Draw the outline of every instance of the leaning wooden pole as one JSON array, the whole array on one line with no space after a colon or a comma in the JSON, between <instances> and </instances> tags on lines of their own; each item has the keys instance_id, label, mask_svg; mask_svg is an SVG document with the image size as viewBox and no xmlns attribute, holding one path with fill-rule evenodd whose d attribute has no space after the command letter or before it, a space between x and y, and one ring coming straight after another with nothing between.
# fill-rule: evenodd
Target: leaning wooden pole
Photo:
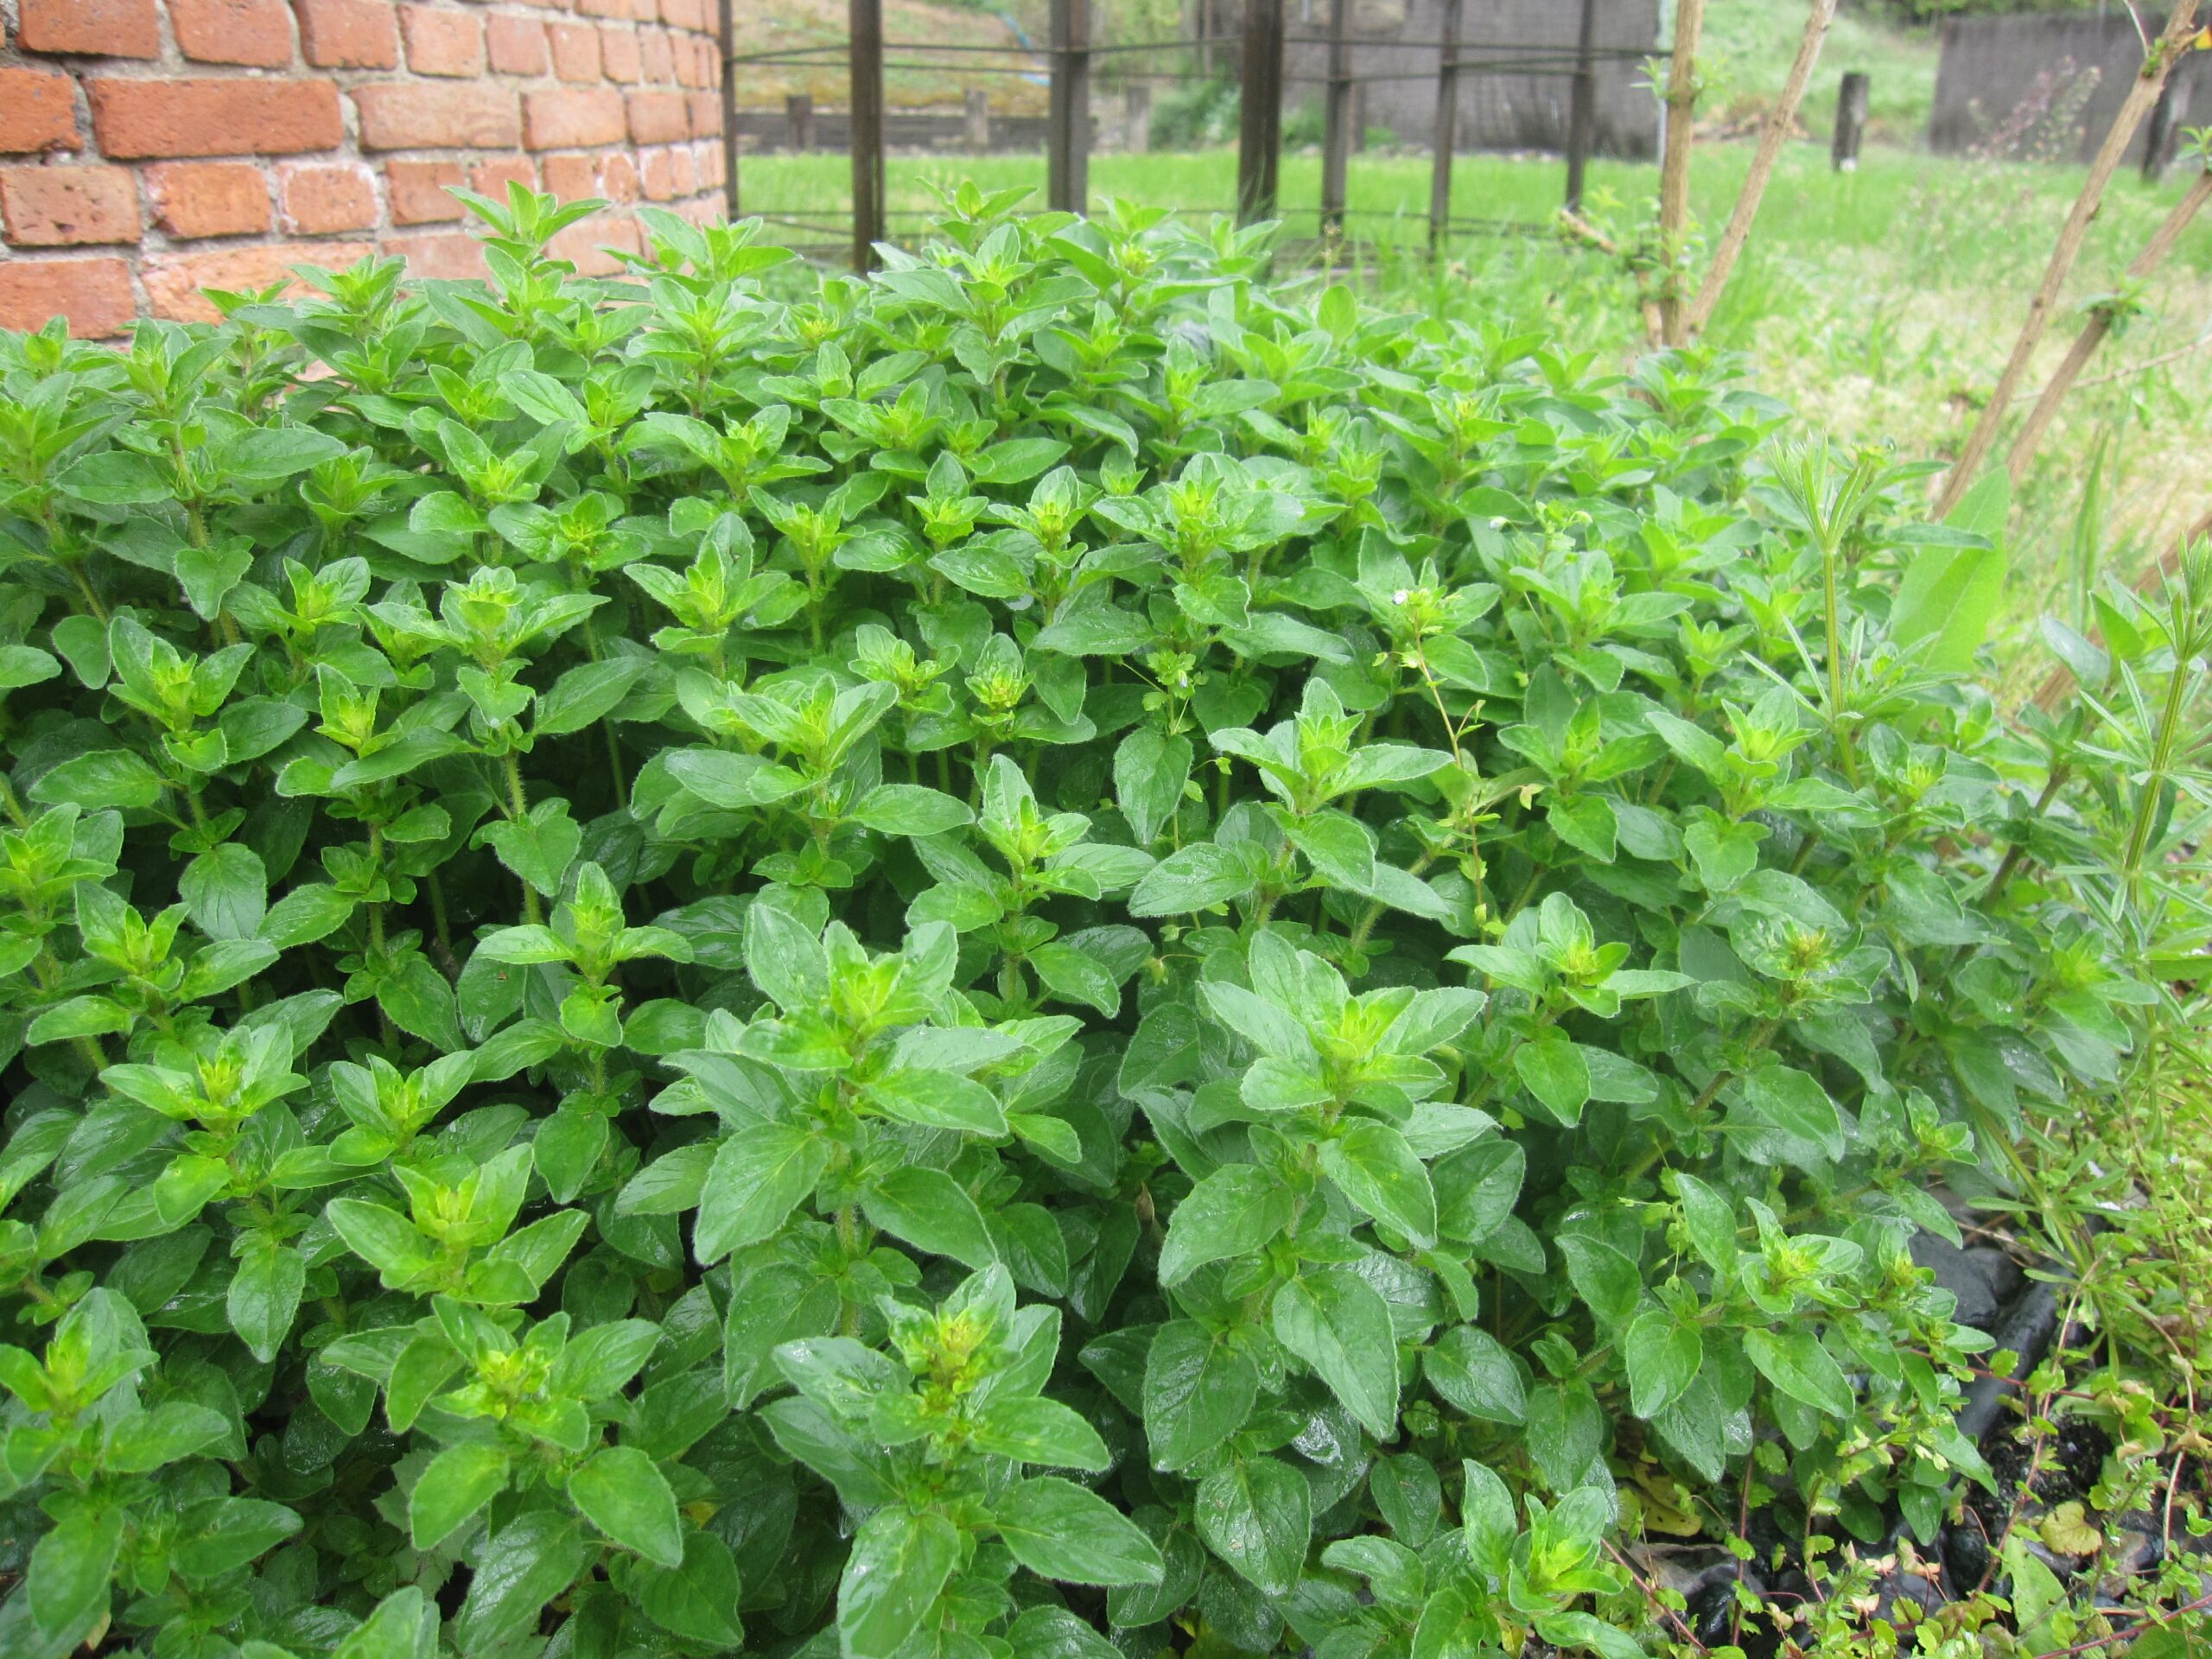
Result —
<instances>
[{"instance_id":1,"label":"leaning wooden pole","mask_svg":"<svg viewBox=\"0 0 2212 1659\"><path fill-rule=\"evenodd\" d=\"M1964 496L1992 448L2077 258L2108 183L2126 156L2139 129L2196 31L2199 0L2176 0L2165 29L2148 53L2120 109L2060 232L2051 257L2005 367L1957 461L1947 477L1934 512L1938 520L1948 515Z\"/></svg>"},{"instance_id":2,"label":"leaning wooden pole","mask_svg":"<svg viewBox=\"0 0 2212 1659\"><path fill-rule=\"evenodd\" d=\"M2100 307L2091 313L2050 381L2044 387L2007 456L2008 476L2016 488L2021 484L2040 442L2061 404L2110 331L2114 319L2111 309ZM2212 170L2202 171L2126 270L2129 282L2139 282L2151 275L2170 253L2186 227L2212 195Z\"/></svg>"},{"instance_id":3,"label":"leaning wooden pole","mask_svg":"<svg viewBox=\"0 0 2212 1659\"><path fill-rule=\"evenodd\" d=\"M1696 57L1701 30L1705 0L1678 0L1672 55L1666 94L1666 124L1661 175L1659 232L1662 271L1657 308L1661 336L1652 343L1678 346L1686 341L1681 264L1688 217L1689 167L1697 95Z\"/></svg>"},{"instance_id":4,"label":"leaning wooden pole","mask_svg":"<svg viewBox=\"0 0 2212 1659\"><path fill-rule=\"evenodd\" d=\"M1770 111L1747 175L1720 240L1682 326L1685 337L1695 337L1709 321L1746 240L1768 184L1796 118L1835 13L1837 0L1814 0L1778 104Z\"/></svg>"}]
</instances>

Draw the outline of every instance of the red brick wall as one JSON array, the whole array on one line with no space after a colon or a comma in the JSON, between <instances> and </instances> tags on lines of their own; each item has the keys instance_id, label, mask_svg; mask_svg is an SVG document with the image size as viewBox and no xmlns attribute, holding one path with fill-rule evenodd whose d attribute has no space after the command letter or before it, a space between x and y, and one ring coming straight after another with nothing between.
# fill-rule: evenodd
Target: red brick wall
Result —
<instances>
[{"instance_id":1,"label":"red brick wall","mask_svg":"<svg viewBox=\"0 0 2212 1659\"><path fill-rule=\"evenodd\" d=\"M0 0L0 327L35 329L59 313L83 337L119 334L135 316L212 318L201 288L244 289L281 280L290 264L343 265L372 251L402 255L426 276L475 275L481 261L448 185L500 195L511 178L571 198L603 196L611 207L563 233L562 251L588 272L614 268L603 246L639 247L638 203L658 203L697 219L722 213L715 0Z\"/></svg>"}]
</instances>

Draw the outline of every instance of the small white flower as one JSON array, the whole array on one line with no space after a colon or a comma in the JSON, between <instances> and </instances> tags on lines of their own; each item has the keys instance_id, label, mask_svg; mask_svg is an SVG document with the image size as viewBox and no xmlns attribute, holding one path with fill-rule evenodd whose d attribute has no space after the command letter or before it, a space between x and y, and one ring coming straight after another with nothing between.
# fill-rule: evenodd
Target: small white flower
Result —
<instances>
[{"instance_id":1,"label":"small white flower","mask_svg":"<svg viewBox=\"0 0 2212 1659\"><path fill-rule=\"evenodd\" d=\"M1503 516L1493 516L1489 522L1491 529L1497 530L1504 528L1509 521Z\"/></svg>"},{"instance_id":2,"label":"small white flower","mask_svg":"<svg viewBox=\"0 0 2212 1659\"><path fill-rule=\"evenodd\" d=\"M1401 605L1407 603L1409 598L1409 591L1402 588L1395 591L1392 596L1392 603Z\"/></svg>"}]
</instances>

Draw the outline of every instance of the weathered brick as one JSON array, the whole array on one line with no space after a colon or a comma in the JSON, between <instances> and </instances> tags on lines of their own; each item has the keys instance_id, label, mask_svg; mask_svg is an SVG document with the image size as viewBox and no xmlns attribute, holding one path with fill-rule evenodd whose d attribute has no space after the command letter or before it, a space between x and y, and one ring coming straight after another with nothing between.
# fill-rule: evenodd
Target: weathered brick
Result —
<instances>
[{"instance_id":1,"label":"weathered brick","mask_svg":"<svg viewBox=\"0 0 2212 1659\"><path fill-rule=\"evenodd\" d=\"M487 18L487 41L490 67L498 73L536 78L548 73L549 54L544 25L535 20L501 14Z\"/></svg>"},{"instance_id":2,"label":"weathered brick","mask_svg":"<svg viewBox=\"0 0 2212 1659\"><path fill-rule=\"evenodd\" d=\"M144 170L156 223L172 236L190 238L261 232L271 227L269 183L259 168L243 162L179 162L157 165Z\"/></svg>"},{"instance_id":3,"label":"weathered brick","mask_svg":"<svg viewBox=\"0 0 2212 1659\"><path fill-rule=\"evenodd\" d=\"M627 151L615 150L601 157L598 170L598 195L618 205L632 203L639 198L639 191L637 167L633 158Z\"/></svg>"},{"instance_id":4,"label":"weathered brick","mask_svg":"<svg viewBox=\"0 0 2212 1659\"><path fill-rule=\"evenodd\" d=\"M720 190L724 183L724 156L721 144L714 143L701 143L694 146L697 162L696 168L699 188L702 190Z\"/></svg>"},{"instance_id":5,"label":"weathered brick","mask_svg":"<svg viewBox=\"0 0 2212 1659\"><path fill-rule=\"evenodd\" d=\"M633 143L658 144L681 141L690 135L683 93L670 91L646 91L629 92L626 99L629 134Z\"/></svg>"},{"instance_id":6,"label":"weathered brick","mask_svg":"<svg viewBox=\"0 0 2212 1659\"><path fill-rule=\"evenodd\" d=\"M536 170L529 156L514 156L489 158L470 168L470 188L478 194L505 200L509 182L518 182L527 188L536 188L537 183Z\"/></svg>"},{"instance_id":7,"label":"weathered brick","mask_svg":"<svg viewBox=\"0 0 2212 1659\"><path fill-rule=\"evenodd\" d=\"M523 94L524 147L533 149L578 148L620 143L626 137L626 123L622 93L612 87L532 91Z\"/></svg>"},{"instance_id":8,"label":"weathered brick","mask_svg":"<svg viewBox=\"0 0 2212 1659\"><path fill-rule=\"evenodd\" d=\"M79 338L99 338L120 334L130 323L136 310L128 264L119 257L39 259L18 258L0 262L0 327L25 331L39 329L57 315L67 318L70 334Z\"/></svg>"},{"instance_id":9,"label":"weathered brick","mask_svg":"<svg viewBox=\"0 0 2212 1659\"><path fill-rule=\"evenodd\" d=\"M0 152L20 153L77 149L79 143L74 110L73 84L69 76L37 68L0 67Z\"/></svg>"},{"instance_id":10,"label":"weathered brick","mask_svg":"<svg viewBox=\"0 0 2212 1659\"><path fill-rule=\"evenodd\" d=\"M406 259L410 274L417 278L461 279L483 276L486 271L482 241L463 231L388 237L384 240L384 252Z\"/></svg>"},{"instance_id":11,"label":"weathered brick","mask_svg":"<svg viewBox=\"0 0 2212 1659\"><path fill-rule=\"evenodd\" d=\"M149 59L159 55L160 40L156 0L22 0L16 43L30 51Z\"/></svg>"},{"instance_id":12,"label":"weathered brick","mask_svg":"<svg viewBox=\"0 0 2212 1659\"><path fill-rule=\"evenodd\" d=\"M644 194L650 200L662 202L692 194L697 187L695 161L687 144L650 151L645 156L643 170Z\"/></svg>"},{"instance_id":13,"label":"weathered brick","mask_svg":"<svg viewBox=\"0 0 2212 1659\"><path fill-rule=\"evenodd\" d=\"M722 111L719 92L686 93L690 130L695 137L718 137L722 131Z\"/></svg>"},{"instance_id":14,"label":"weathered brick","mask_svg":"<svg viewBox=\"0 0 2212 1659\"><path fill-rule=\"evenodd\" d=\"M290 266L307 263L329 269L343 269L375 251L368 242L310 242L253 245L149 257L142 268L142 277L154 315L177 321L217 321L219 315L200 291L207 287L233 291L257 289L291 278Z\"/></svg>"},{"instance_id":15,"label":"weathered brick","mask_svg":"<svg viewBox=\"0 0 2212 1659\"><path fill-rule=\"evenodd\" d=\"M561 80L575 83L596 81L601 76L601 48L598 30L592 25L555 22L547 26L554 72Z\"/></svg>"},{"instance_id":16,"label":"weathered brick","mask_svg":"<svg viewBox=\"0 0 2212 1659\"><path fill-rule=\"evenodd\" d=\"M194 60L283 68L293 62L292 18L283 0L168 0L172 30L183 55Z\"/></svg>"},{"instance_id":17,"label":"weathered brick","mask_svg":"<svg viewBox=\"0 0 2212 1659\"><path fill-rule=\"evenodd\" d=\"M578 155L555 155L545 157L542 167L543 188L565 201L580 200L600 194L591 156Z\"/></svg>"},{"instance_id":18,"label":"weathered brick","mask_svg":"<svg viewBox=\"0 0 2212 1659\"><path fill-rule=\"evenodd\" d=\"M385 187L392 223L404 225L456 220L463 217L463 208L447 191L464 184L461 164L450 160L414 161L394 159L385 163Z\"/></svg>"},{"instance_id":19,"label":"weathered brick","mask_svg":"<svg viewBox=\"0 0 2212 1659\"><path fill-rule=\"evenodd\" d=\"M107 166L31 166L0 168L0 214L8 243L29 247L137 242L141 229L135 180L128 168Z\"/></svg>"},{"instance_id":20,"label":"weathered brick","mask_svg":"<svg viewBox=\"0 0 2212 1659\"><path fill-rule=\"evenodd\" d=\"M509 148L519 139L514 95L495 84L440 84L415 82L377 84L356 88L353 94L359 117L360 143L368 149L457 147Z\"/></svg>"},{"instance_id":21,"label":"weathered brick","mask_svg":"<svg viewBox=\"0 0 2212 1659\"><path fill-rule=\"evenodd\" d=\"M358 162L295 163L280 169L279 182L283 210L283 228L289 233L315 235L371 228L378 217L373 177L368 168Z\"/></svg>"},{"instance_id":22,"label":"weathered brick","mask_svg":"<svg viewBox=\"0 0 2212 1659\"><path fill-rule=\"evenodd\" d=\"M668 32L658 29L645 29L639 31L642 79L650 84L664 85L674 79L673 55Z\"/></svg>"},{"instance_id":23,"label":"weathered brick","mask_svg":"<svg viewBox=\"0 0 2212 1659\"><path fill-rule=\"evenodd\" d=\"M553 257L573 261L579 273L586 276L607 275L623 269L618 260L601 250L611 245L634 253L641 251L642 245L635 221L629 218L601 214L570 226L553 237L547 250Z\"/></svg>"},{"instance_id":24,"label":"weathered brick","mask_svg":"<svg viewBox=\"0 0 2212 1659\"><path fill-rule=\"evenodd\" d=\"M601 55L603 73L608 79L633 85L642 78L640 46L633 28L609 24L601 26Z\"/></svg>"},{"instance_id":25,"label":"weathered brick","mask_svg":"<svg viewBox=\"0 0 2212 1659\"><path fill-rule=\"evenodd\" d=\"M661 0L660 10L663 20L671 26L693 30L702 28L700 0Z\"/></svg>"},{"instance_id":26,"label":"weathered brick","mask_svg":"<svg viewBox=\"0 0 2212 1659\"><path fill-rule=\"evenodd\" d=\"M96 137L105 156L122 159L243 154L285 154L335 148L342 138L342 127L335 84L321 79L270 80L241 78L159 80L99 77L86 79Z\"/></svg>"},{"instance_id":27,"label":"weathered brick","mask_svg":"<svg viewBox=\"0 0 2212 1659\"><path fill-rule=\"evenodd\" d=\"M308 64L320 67L384 69L398 67L398 41L394 8L387 0L296 0L303 54Z\"/></svg>"},{"instance_id":28,"label":"weathered brick","mask_svg":"<svg viewBox=\"0 0 2212 1659\"><path fill-rule=\"evenodd\" d=\"M482 21L471 13L422 4L406 4L400 7L399 16L409 68L416 73L444 77L474 77L481 74L486 62Z\"/></svg>"},{"instance_id":29,"label":"weathered brick","mask_svg":"<svg viewBox=\"0 0 2212 1659\"><path fill-rule=\"evenodd\" d=\"M575 10L581 15L601 18L628 20L634 16L630 0L575 0Z\"/></svg>"}]
</instances>

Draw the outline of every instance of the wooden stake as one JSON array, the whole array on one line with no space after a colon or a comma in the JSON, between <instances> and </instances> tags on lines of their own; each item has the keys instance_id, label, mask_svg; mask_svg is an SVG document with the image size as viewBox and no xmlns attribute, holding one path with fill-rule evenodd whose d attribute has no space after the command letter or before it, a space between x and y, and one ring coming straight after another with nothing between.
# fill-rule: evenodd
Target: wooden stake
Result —
<instances>
[{"instance_id":1,"label":"wooden stake","mask_svg":"<svg viewBox=\"0 0 2212 1659\"><path fill-rule=\"evenodd\" d=\"M1283 0L1245 0L1238 165L1237 220L1242 225L1274 218L1279 190L1284 38Z\"/></svg>"},{"instance_id":2,"label":"wooden stake","mask_svg":"<svg viewBox=\"0 0 2212 1659\"><path fill-rule=\"evenodd\" d=\"M1704 0L1678 0L1672 57L1665 99L1667 116L1661 179L1659 232L1662 280L1658 305L1661 337L1651 343L1679 346L1685 342L1681 263L1688 215L1689 167L1698 87L1695 60L1702 25Z\"/></svg>"},{"instance_id":3,"label":"wooden stake","mask_svg":"<svg viewBox=\"0 0 2212 1659\"><path fill-rule=\"evenodd\" d=\"M853 211L853 264L855 272L866 273L875 265L874 245L886 237L886 192L882 0L849 0L849 108Z\"/></svg>"},{"instance_id":4,"label":"wooden stake","mask_svg":"<svg viewBox=\"0 0 2212 1659\"><path fill-rule=\"evenodd\" d=\"M2093 310L2050 383L2044 388L2007 456L2008 475L2016 489L2021 483L2042 438L2081 373L2111 330L2114 316L2108 308ZM2127 269L2127 280L2137 283L2148 276L2166 257L2194 216L2212 196L2212 169L2201 173Z\"/></svg>"},{"instance_id":5,"label":"wooden stake","mask_svg":"<svg viewBox=\"0 0 2212 1659\"><path fill-rule=\"evenodd\" d=\"M1996 440L1998 429L2047 327L2065 283L2079 255L2109 181L2129 151L2136 134L2196 31L2196 0L2176 0L2168 24L2133 80L2062 228L2051 257L2005 367L1957 461L1947 477L1934 512L1937 519L1946 517L1964 496Z\"/></svg>"},{"instance_id":6,"label":"wooden stake","mask_svg":"<svg viewBox=\"0 0 2212 1659\"><path fill-rule=\"evenodd\" d=\"M1831 155L1832 171L1855 171L1864 129L1868 117L1871 92L1870 76L1862 71L1846 72L1840 81L1835 124L1832 138Z\"/></svg>"},{"instance_id":7,"label":"wooden stake","mask_svg":"<svg viewBox=\"0 0 2212 1659\"><path fill-rule=\"evenodd\" d=\"M1351 79L1351 54L1348 32L1349 0L1330 0L1328 76L1325 95L1319 226L1324 236L1342 235L1347 200L1348 159L1352 142L1354 83Z\"/></svg>"},{"instance_id":8,"label":"wooden stake","mask_svg":"<svg viewBox=\"0 0 2212 1659\"><path fill-rule=\"evenodd\" d=\"M1090 0L1052 0L1050 13L1051 52L1048 124L1048 206L1054 210L1081 213L1087 211L1090 129Z\"/></svg>"},{"instance_id":9,"label":"wooden stake","mask_svg":"<svg viewBox=\"0 0 2212 1659\"><path fill-rule=\"evenodd\" d=\"M1451 216L1451 183L1456 139L1459 67L1459 48L1463 0L1443 0L1436 108L1433 135L1433 162L1428 231L1429 251L1433 258L1444 245Z\"/></svg>"},{"instance_id":10,"label":"wooden stake","mask_svg":"<svg viewBox=\"0 0 2212 1659\"><path fill-rule=\"evenodd\" d=\"M719 80L718 85L722 130L721 137L724 169L725 219L734 220L739 215L740 188L736 94L734 67L730 60L734 54L734 0L720 0L718 10Z\"/></svg>"},{"instance_id":11,"label":"wooden stake","mask_svg":"<svg viewBox=\"0 0 2212 1659\"><path fill-rule=\"evenodd\" d=\"M1835 10L1836 0L1813 0L1808 21L1777 105L1769 113L1749 170L1710 266L1682 325L1685 339L1700 334L1709 321L1750 232L1764 192L1792 125Z\"/></svg>"},{"instance_id":12,"label":"wooden stake","mask_svg":"<svg viewBox=\"0 0 2212 1659\"><path fill-rule=\"evenodd\" d=\"M1593 140L1595 82L1592 56L1594 42L1596 0L1581 0L1575 71L1572 85L1567 149L1566 211L1579 216L1582 207L1587 161Z\"/></svg>"}]
</instances>

